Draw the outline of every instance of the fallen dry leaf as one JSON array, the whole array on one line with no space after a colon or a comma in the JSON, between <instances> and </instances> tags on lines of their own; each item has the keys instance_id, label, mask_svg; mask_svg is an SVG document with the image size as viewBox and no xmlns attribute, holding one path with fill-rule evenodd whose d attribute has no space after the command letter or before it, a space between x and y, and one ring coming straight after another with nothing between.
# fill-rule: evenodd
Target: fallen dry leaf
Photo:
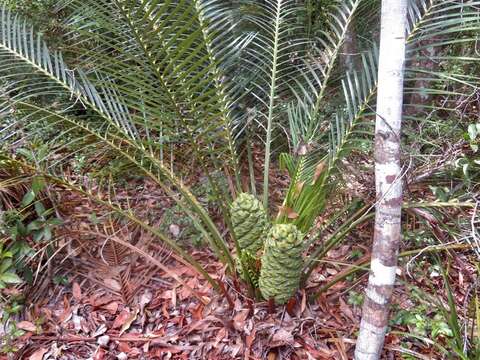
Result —
<instances>
[{"instance_id":1,"label":"fallen dry leaf","mask_svg":"<svg viewBox=\"0 0 480 360\"><path fill-rule=\"evenodd\" d=\"M116 280L111 278L105 278L103 281L106 286L111 289L115 291L121 291L122 287L122 286L119 281Z\"/></svg>"},{"instance_id":2,"label":"fallen dry leaf","mask_svg":"<svg viewBox=\"0 0 480 360\"><path fill-rule=\"evenodd\" d=\"M302 296L300 308L300 314L303 314L304 310L305 312L307 302L307 298L305 289L302 289L301 294L302 292Z\"/></svg>"},{"instance_id":3,"label":"fallen dry leaf","mask_svg":"<svg viewBox=\"0 0 480 360\"><path fill-rule=\"evenodd\" d=\"M330 258L334 259L338 259L343 257L349 253L351 252L351 246L349 245L344 245L337 248L332 249L327 252L327 256Z\"/></svg>"},{"instance_id":4,"label":"fallen dry leaf","mask_svg":"<svg viewBox=\"0 0 480 360\"><path fill-rule=\"evenodd\" d=\"M118 316L115 319L112 325L112 329L120 328L121 327L125 324L128 319L130 315L130 313L129 311L125 309L126 310L122 310Z\"/></svg>"},{"instance_id":5,"label":"fallen dry leaf","mask_svg":"<svg viewBox=\"0 0 480 360\"><path fill-rule=\"evenodd\" d=\"M131 351L131 347L129 346L128 342L127 342L122 341L118 343L118 351L125 353L129 353Z\"/></svg>"},{"instance_id":6,"label":"fallen dry leaf","mask_svg":"<svg viewBox=\"0 0 480 360\"><path fill-rule=\"evenodd\" d=\"M252 346L253 343L255 339L256 333L256 328L253 328L251 334L247 335L246 338L246 348L244 356L244 359L246 360L250 359L250 353Z\"/></svg>"},{"instance_id":7,"label":"fallen dry leaf","mask_svg":"<svg viewBox=\"0 0 480 360\"><path fill-rule=\"evenodd\" d=\"M31 332L35 332L37 331L37 327L32 323L28 321L21 321L15 325L19 329Z\"/></svg>"},{"instance_id":8,"label":"fallen dry leaf","mask_svg":"<svg viewBox=\"0 0 480 360\"><path fill-rule=\"evenodd\" d=\"M233 319L233 324L234 328L238 331L243 331L245 326L245 322L247 318L249 313L249 309L245 309L243 310L242 310L235 315Z\"/></svg>"},{"instance_id":9,"label":"fallen dry leaf","mask_svg":"<svg viewBox=\"0 0 480 360\"><path fill-rule=\"evenodd\" d=\"M98 307L109 303L113 301L114 299L110 296L104 296L102 297L92 298L90 301L94 307Z\"/></svg>"},{"instance_id":10,"label":"fallen dry leaf","mask_svg":"<svg viewBox=\"0 0 480 360\"><path fill-rule=\"evenodd\" d=\"M80 287L78 283L76 282L74 282L72 286L72 293L75 300L80 301L82 298L82 292Z\"/></svg>"},{"instance_id":11,"label":"fallen dry leaf","mask_svg":"<svg viewBox=\"0 0 480 360\"><path fill-rule=\"evenodd\" d=\"M294 341L294 337L292 333L282 328L280 328L273 336L272 340L270 344L270 347L276 347L288 345L292 344Z\"/></svg>"},{"instance_id":12,"label":"fallen dry leaf","mask_svg":"<svg viewBox=\"0 0 480 360\"><path fill-rule=\"evenodd\" d=\"M48 352L48 349L44 348L40 348L31 355L30 354L29 360L42 360L44 355Z\"/></svg>"},{"instance_id":13,"label":"fallen dry leaf","mask_svg":"<svg viewBox=\"0 0 480 360\"><path fill-rule=\"evenodd\" d=\"M214 342L214 347L217 347L220 342L226 337L228 336L228 332L226 328L222 328L217 334L217 335Z\"/></svg>"},{"instance_id":14,"label":"fallen dry leaf","mask_svg":"<svg viewBox=\"0 0 480 360\"><path fill-rule=\"evenodd\" d=\"M141 294L139 301L140 311L143 315L143 313L145 306L149 304L152 300L153 295L152 294L150 291L147 290Z\"/></svg>"},{"instance_id":15,"label":"fallen dry leaf","mask_svg":"<svg viewBox=\"0 0 480 360\"><path fill-rule=\"evenodd\" d=\"M345 302L342 298L339 299L340 305L340 309L343 316L352 322L353 325L357 320L354 315L352 310Z\"/></svg>"},{"instance_id":16,"label":"fallen dry leaf","mask_svg":"<svg viewBox=\"0 0 480 360\"><path fill-rule=\"evenodd\" d=\"M129 329L131 325L136 319L139 312L139 311L138 307L126 320L122 327L120 331L120 335L122 335L125 331Z\"/></svg>"},{"instance_id":17,"label":"fallen dry leaf","mask_svg":"<svg viewBox=\"0 0 480 360\"><path fill-rule=\"evenodd\" d=\"M107 304L101 307L106 310L107 310L108 313L112 315L115 315L117 313L118 309L118 303L116 302L112 302Z\"/></svg>"},{"instance_id":18,"label":"fallen dry leaf","mask_svg":"<svg viewBox=\"0 0 480 360\"><path fill-rule=\"evenodd\" d=\"M200 303L197 305L190 311L194 320L201 320L203 317L203 311L205 307L202 303Z\"/></svg>"},{"instance_id":19,"label":"fallen dry leaf","mask_svg":"<svg viewBox=\"0 0 480 360\"><path fill-rule=\"evenodd\" d=\"M70 320L72 316L72 312L70 308L66 309L65 309L59 317L59 321L62 322L66 322Z\"/></svg>"},{"instance_id":20,"label":"fallen dry leaf","mask_svg":"<svg viewBox=\"0 0 480 360\"><path fill-rule=\"evenodd\" d=\"M287 302L286 306L286 310L289 315L293 317L296 316L295 311L294 312L297 302L295 297L293 297Z\"/></svg>"},{"instance_id":21,"label":"fallen dry leaf","mask_svg":"<svg viewBox=\"0 0 480 360\"><path fill-rule=\"evenodd\" d=\"M129 358L135 358L135 359L139 357L141 354L141 350L138 348L132 348L130 352L128 354Z\"/></svg>"},{"instance_id":22,"label":"fallen dry leaf","mask_svg":"<svg viewBox=\"0 0 480 360\"><path fill-rule=\"evenodd\" d=\"M327 268L326 271L329 275L335 275L339 272L335 269L331 268Z\"/></svg>"},{"instance_id":23,"label":"fallen dry leaf","mask_svg":"<svg viewBox=\"0 0 480 360\"><path fill-rule=\"evenodd\" d=\"M171 298L172 306L175 308L177 304L177 297L176 292L176 288L175 286L172 290L171 294Z\"/></svg>"},{"instance_id":24,"label":"fallen dry leaf","mask_svg":"<svg viewBox=\"0 0 480 360\"><path fill-rule=\"evenodd\" d=\"M99 346L94 355L93 360L103 360L105 357L105 351L100 347Z\"/></svg>"}]
</instances>

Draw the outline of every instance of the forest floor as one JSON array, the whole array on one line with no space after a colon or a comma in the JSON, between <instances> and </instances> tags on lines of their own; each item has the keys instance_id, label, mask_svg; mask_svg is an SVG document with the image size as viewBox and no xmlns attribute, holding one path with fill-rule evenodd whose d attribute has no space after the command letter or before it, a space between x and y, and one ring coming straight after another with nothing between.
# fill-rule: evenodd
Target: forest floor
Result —
<instances>
[{"instance_id":1,"label":"forest floor","mask_svg":"<svg viewBox=\"0 0 480 360\"><path fill-rule=\"evenodd\" d=\"M26 312L26 317L16 325L27 332L16 340L19 350L12 358L33 360L50 359L267 359L351 359L360 317L360 306L349 304L348 294L353 284L341 281L315 302L309 301L305 291L298 294L296 304L271 310L267 303L254 303L240 294L231 283L225 280L224 267L203 252L197 251L193 255L207 265L212 274L221 274L219 280L225 285L228 296L220 296L211 286L188 267L170 257L165 263L173 272L184 279L187 286L176 284L163 271L148 272L149 278L129 301L113 292L80 276L70 278L71 283L52 288ZM415 354L415 359L440 359L434 350L416 343L405 344L399 335L390 334L386 340L384 359L403 359L403 354ZM398 287L395 292L395 302L407 307L411 304L405 287ZM136 273L145 273L145 266L140 262L132 269ZM324 281L328 281L333 275L327 275ZM333 268L325 274L335 272Z\"/></svg>"},{"instance_id":2,"label":"forest floor","mask_svg":"<svg viewBox=\"0 0 480 360\"><path fill-rule=\"evenodd\" d=\"M368 274L363 271L337 282L316 298L311 298L318 288L335 280L352 264L352 253L362 254L356 262L368 257L372 234L372 224L361 226L346 243L330 251L312 275L307 286L288 305L274 308L265 302L255 302L245 295L247 291L242 284L226 274L226 267L217 261L206 247L190 247L191 253L223 288L218 292L190 266L142 232L122 225L113 218L102 222L102 209L94 206L75 194L63 192L61 200L64 225L59 233L61 253L37 271L36 286L20 290L26 298L26 305L22 313L16 316L16 327L24 331L23 335L11 340L17 351L0 355L0 359L27 359L31 360L64 359L263 359L271 360L290 359L352 359L361 313L361 298ZM420 262L408 273L404 260L399 268L399 286L395 288L393 318L401 311L414 312L418 304L412 300L412 285L435 295L431 288L444 289L441 275L431 271L429 262ZM383 359L441 359L434 347L418 340L404 337L400 332L411 332L419 324L398 322L386 338ZM460 303L472 286L475 270L468 260L469 253L457 252L449 275L454 278L454 290ZM167 199L156 193L146 185L143 192L136 194L136 202L148 213L152 205L170 207ZM121 240L135 243L150 259L122 245ZM424 304L429 304L424 312L433 315L431 303L425 297ZM428 272L427 280L417 274ZM442 343L446 340L440 336L435 340Z\"/></svg>"},{"instance_id":3,"label":"forest floor","mask_svg":"<svg viewBox=\"0 0 480 360\"><path fill-rule=\"evenodd\" d=\"M216 274L219 281L225 286L226 294L220 295L190 267L171 257L165 258L164 265L186 282L181 286L162 271L154 270L139 260L131 271L143 278L141 285L129 299L119 294L120 286L112 279L105 278L104 284L91 280L93 276L69 276L69 284L52 287L26 311L22 320L16 326L27 332L15 341L19 350L12 358L33 360L52 359L191 359L352 359L353 350L361 313L360 304L352 304L349 295L356 286L359 293L365 281L364 275L354 283L342 280L315 301L309 301L310 289L298 293L295 304L271 309L267 303L255 303L241 294L236 285L226 279L224 266L217 262L205 252L195 251L193 255L205 265L211 274ZM405 359L404 354L410 354L419 359L441 359L434 349L418 342L406 342L400 335L390 334L386 340L384 359ZM406 310L412 305L407 289L400 285L394 293L395 303ZM333 279L337 272L334 266L322 269L313 276L323 283ZM330 260L341 262L345 254L336 253ZM409 331L404 327L396 327L401 331ZM117 291L108 290L116 285Z\"/></svg>"},{"instance_id":4,"label":"forest floor","mask_svg":"<svg viewBox=\"0 0 480 360\"><path fill-rule=\"evenodd\" d=\"M148 272L149 278L129 301L116 293L79 276L70 278L71 283L52 288L26 312L26 318L16 325L27 332L16 341L20 349L14 358L35 360L48 359L252 359L351 359L360 317L360 306L349 304L348 294L353 284L341 281L315 302L309 301L307 292L298 293L296 304L270 309L267 303L255 303L241 294L231 282L225 280L224 267L203 252L198 251L193 255L208 266L210 273L220 275L219 279L225 286L227 296L218 294L211 286L188 267L171 257L164 264L177 275L182 277L187 286L178 284L161 271ZM400 355L409 351L401 346L401 340L399 336L389 335L386 340L385 359L401 359ZM395 294L396 303L409 302L405 289L398 287ZM415 353L422 351L425 360L436 358L430 349L414 349ZM132 270L136 273L145 273L145 266L139 262ZM333 267L325 274L336 272ZM330 274L324 281L336 275ZM334 260L341 261L341 257Z\"/></svg>"}]
</instances>

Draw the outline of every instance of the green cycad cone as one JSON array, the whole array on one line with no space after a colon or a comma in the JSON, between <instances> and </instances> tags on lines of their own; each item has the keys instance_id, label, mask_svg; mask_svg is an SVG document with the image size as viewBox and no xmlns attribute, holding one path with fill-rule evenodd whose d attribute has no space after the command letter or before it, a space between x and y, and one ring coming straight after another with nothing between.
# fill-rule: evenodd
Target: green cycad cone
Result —
<instances>
[{"instance_id":1,"label":"green cycad cone","mask_svg":"<svg viewBox=\"0 0 480 360\"><path fill-rule=\"evenodd\" d=\"M233 203L231 209L231 215L234 232L240 248L243 251L247 251L254 256L263 247L263 243L266 233L268 230L268 219L267 214L260 201L250 194L242 193L236 199Z\"/></svg>"},{"instance_id":2,"label":"green cycad cone","mask_svg":"<svg viewBox=\"0 0 480 360\"><path fill-rule=\"evenodd\" d=\"M303 253L303 236L294 224L277 224L272 227L268 233L264 248L264 254L262 258L262 264L259 281L259 287L263 297L267 300L274 298L276 304L284 304L294 295L299 286L303 262L302 251Z\"/></svg>"}]
</instances>

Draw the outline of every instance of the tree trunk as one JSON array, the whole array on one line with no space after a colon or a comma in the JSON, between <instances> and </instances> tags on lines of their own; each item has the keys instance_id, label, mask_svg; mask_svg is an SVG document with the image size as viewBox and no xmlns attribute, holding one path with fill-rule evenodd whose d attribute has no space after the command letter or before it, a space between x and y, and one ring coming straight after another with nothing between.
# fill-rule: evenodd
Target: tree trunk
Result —
<instances>
[{"instance_id":1,"label":"tree trunk","mask_svg":"<svg viewBox=\"0 0 480 360\"><path fill-rule=\"evenodd\" d=\"M400 150L400 140L402 113L405 51L406 18L408 0L382 0L381 30L376 127L375 132L375 172L377 200L371 267L368 285L365 296L360 332L357 342L355 353L355 360L370 360L379 359L381 352L388 323L388 311L395 280L398 253L401 236L401 215L402 193Z\"/></svg>"}]
</instances>

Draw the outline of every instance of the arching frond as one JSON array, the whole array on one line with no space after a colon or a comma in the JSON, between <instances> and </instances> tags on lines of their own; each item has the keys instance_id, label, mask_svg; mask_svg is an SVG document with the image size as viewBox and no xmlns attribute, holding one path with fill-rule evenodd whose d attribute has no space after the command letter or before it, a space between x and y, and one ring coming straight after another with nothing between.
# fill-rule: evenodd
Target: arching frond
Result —
<instances>
[{"instance_id":1,"label":"arching frond","mask_svg":"<svg viewBox=\"0 0 480 360\"><path fill-rule=\"evenodd\" d=\"M476 49L480 32L480 20L479 1L466 2L457 0L437 1L433 0L422 0L410 3L408 29L410 33L407 39L407 53L409 60L406 69L406 95L408 100L407 111L412 119L417 114L423 117L425 113L434 113L439 107L432 103L432 96L452 97L475 96L480 84L477 74L461 71L468 67L477 66L480 59L480 55ZM456 48L461 55L452 55L451 50ZM442 106L442 111L446 108Z\"/></svg>"},{"instance_id":2,"label":"arching frond","mask_svg":"<svg viewBox=\"0 0 480 360\"><path fill-rule=\"evenodd\" d=\"M69 4L73 12L66 24L72 30L67 36L76 48L80 49L79 64L83 67L95 67L96 71L104 74L103 78L109 81L109 87L115 89L132 112L135 122L149 127L150 142L159 141L159 128L163 137L168 137L176 141L187 138L204 162L210 160L208 164L225 163L236 169L236 153L231 132L231 113L236 89L224 75L231 67L249 37L233 38L232 31L235 26L228 8L220 1L126 1L73 1Z\"/></svg>"},{"instance_id":3,"label":"arching frond","mask_svg":"<svg viewBox=\"0 0 480 360\"><path fill-rule=\"evenodd\" d=\"M294 1L281 1L268 0L263 2L248 2L251 7L245 19L255 31L255 36L247 48L243 57L244 65L242 69L249 75L245 76L250 82L245 86L252 100L246 107L254 108L255 120L266 133L262 139L265 143L265 156L263 190L264 198L264 205L267 205L268 191L268 178L271 155L271 144L278 125L284 123L290 108L288 102L297 99L302 102L312 122L316 121L325 93L326 86L331 79L332 71L340 56L340 50L346 35L349 24L357 7L361 0L345 0L332 2L327 11L328 24L323 24L324 30L311 35L304 24L297 22L308 9Z\"/></svg>"},{"instance_id":4,"label":"arching frond","mask_svg":"<svg viewBox=\"0 0 480 360\"><path fill-rule=\"evenodd\" d=\"M321 132L311 132L308 126L303 126L304 136L308 139L308 134L313 133L309 142L302 145L306 149L298 149L296 158L289 156L290 166L291 183L283 204L284 212L279 214L278 221L294 222L300 230L305 232L309 231L315 219L325 207L326 202L339 179L335 177L341 167L339 162L352 151L361 150L364 142L369 141L372 123L364 121L365 115L371 114L371 103L376 92L377 78L377 50L375 47L373 52L362 54L363 71L348 73L343 83L344 94L346 105L345 110L339 109L329 127L328 137L322 136ZM308 118L300 110L291 115L299 117L290 121L296 124L300 123L308 124ZM285 208L297 215L289 220ZM324 141L328 146L322 146ZM297 129L290 127L293 131ZM299 104L300 109L304 108Z\"/></svg>"},{"instance_id":5,"label":"arching frond","mask_svg":"<svg viewBox=\"0 0 480 360\"><path fill-rule=\"evenodd\" d=\"M136 216L131 210L127 204L122 204L114 200L112 196L115 192L115 188L111 188L111 193L100 193L93 189L99 185L89 183L87 179L83 181L73 181L61 175L57 176L51 174L21 158L14 158L4 153L0 152L0 161L7 161L17 166L42 176L54 183L63 187L81 194L87 198L101 205L131 222L142 228L163 241L176 251L198 271L206 280L210 282L213 287L219 290L218 285L195 259L161 231L149 225L147 221Z\"/></svg>"},{"instance_id":6,"label":"arching frond","mask_svg":"<svg viewBox=\"0 0 480 360\"><path fill-rule=\"evenodd\" d=\"M137 131L138 116L134 115L126 97L111 79L107 79L104 71L86 73L78 69L74 71L67 68L59 53L50 54L40 36L33 36L33 30L3 7L0 28L0 75L5 89L0 96L0 113L11 114L2 118L0 132L1 138L10 138L11 151L45 134L51 134L51 138L44 139L50 146L49 150L36 165L53 177L62 176L71 164L71 161L76 154L88 154L89 148L104 149L125 160L154 181L161 187L188 213L195 213L199 220L199 226L221 259L233 266L232 259L225 241L202 205L174 174L159 159L157 152L144 146L144 137L149 127ZM184 196L180 201L174 189ZM19 136L23 128L26 135ZM13 119L13 125L7 123ZM166 241L170 246L174 243Z\"/></svg>"},{"instance_id":7,"label":"arching frond","mask_svg":"<svg viewBox=\"0 0 480 360\"><path fill-rule=\"evenodd\" d=\"M332 76L334 73L335 66L339 65L342 56L346 56L341 51L349 31L357 31L349 28L354 18L357 10L363 0L347 0L345 1L333 1L328 10L326 16L328 20L324 30L314 39L316 42L316 49L304 60L305 64L304 68L301 72L301 76L296 78L292 85L295 96L302 103L303 103L312 119L317 119L321 110L322 105L326 102L327 87L332 80Z\"/></svg>"}]
</instances>

